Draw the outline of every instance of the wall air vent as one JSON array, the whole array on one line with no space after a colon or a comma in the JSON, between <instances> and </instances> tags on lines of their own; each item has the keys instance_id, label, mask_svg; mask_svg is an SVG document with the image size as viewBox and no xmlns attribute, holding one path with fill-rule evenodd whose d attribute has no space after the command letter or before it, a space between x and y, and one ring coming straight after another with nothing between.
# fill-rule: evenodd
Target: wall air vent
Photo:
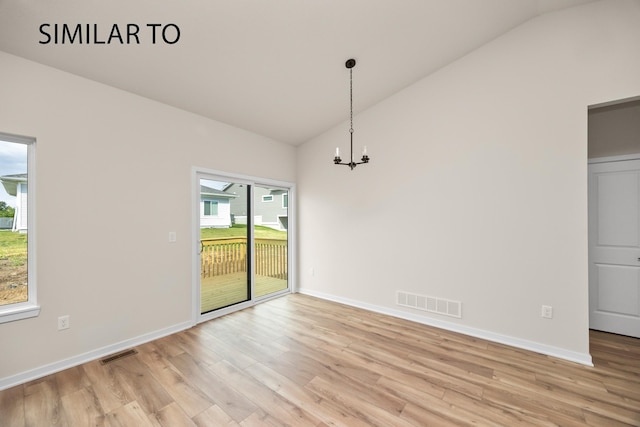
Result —
<instances>
[{"instance_id":1,"label":"wall air vent","mask_svg":"<svg viewBox=\"0 0 640 427\"><path fill-rule=\"evenodd\" d=\"M462 318L462 303L459 301L455 301L447 299L429 296L421 295L403 291L397 291L396 298L397 305L408 307L429 312L457 318Z\"/></svg>"}]
</instances>

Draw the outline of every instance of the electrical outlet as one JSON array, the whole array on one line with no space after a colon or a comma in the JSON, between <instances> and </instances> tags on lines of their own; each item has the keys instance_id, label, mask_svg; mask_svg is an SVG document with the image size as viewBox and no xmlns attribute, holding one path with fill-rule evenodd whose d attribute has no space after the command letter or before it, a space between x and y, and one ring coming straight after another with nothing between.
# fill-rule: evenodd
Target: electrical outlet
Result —
<instances>
[{"instance_id":1,"label":"electrical outlet","mask_svg":"<svg viewBox=\"0 0 640 427\"><path fill-rule=\"evenodd\" d=\"M168 240L171 244L172 243L176 242L176 232L174 231L170 231L169 233Z\"/></svg>"},{"instance_id":2,"label":"electrical outlet","mask_svg":"<svg viewBox=\"0 0 640 427\"><path fill-rule=\"evenodd\" d=\"M66 315L58 317L58 330L62 330L67 329L70 327L70 317L69 315Z\"/></svg>"},{"instance_id":3,"label":"electrical outlet","mask_svg":"<svg viewBox=\"0 0 640 427\"><path fill-rule=\"evenodd\" d=\"M541 309L541 317L544 318L551 319L553 316L553 308L550 306L543 305Z\"/></svg>"}]
</instances>

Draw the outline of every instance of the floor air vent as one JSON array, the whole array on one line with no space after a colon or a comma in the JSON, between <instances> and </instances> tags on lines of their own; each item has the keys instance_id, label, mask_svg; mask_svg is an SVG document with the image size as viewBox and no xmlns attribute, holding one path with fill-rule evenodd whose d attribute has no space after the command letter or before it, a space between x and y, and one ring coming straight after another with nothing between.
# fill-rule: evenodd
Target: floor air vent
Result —
<instances>
[{"instance_id":1,"label":"floor air vent","mask_svg":"<svg viewBox=\"0 0 640 427\"><path fill-rule=\"evenodd\" d=\"M130 349L125 351L108 356L103 359L99 360L102 365L104 365L129 356L134 355L138 353L135 349Z\"/></svg>"},{"instance_id":2,"label":"floor air vent","mask_svg":"<svg viewBox=\"0 0 640 427\"><path fill-rule=\"evenodd\" d=\"M397 304L401 306L408 307L429 312L458 318L462 318L462 304L460 301L456 301L440 298L410 293L403 291L397 291Z\"/></svg>"}]
</instances>

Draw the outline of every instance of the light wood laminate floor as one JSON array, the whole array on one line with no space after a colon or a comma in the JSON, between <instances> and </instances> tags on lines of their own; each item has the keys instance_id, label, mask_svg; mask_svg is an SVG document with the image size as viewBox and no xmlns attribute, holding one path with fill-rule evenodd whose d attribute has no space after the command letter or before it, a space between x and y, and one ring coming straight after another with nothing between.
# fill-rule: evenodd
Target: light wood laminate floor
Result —
<instances>
[{"instance_id":1,"label":"light wood laminate floor","mask_svg":"<svg viewBox=\"0 0 640 427\"><path fill-rule=\"evenodd\" d=\"M418 426L640 426L640 340L591 331L591 353L596 367L588 367L294 293L134 348L139 352L102 366L98 360L0 392L0 425L4 427L25 426L172 426Z\"/></svg>"}]
</instances>

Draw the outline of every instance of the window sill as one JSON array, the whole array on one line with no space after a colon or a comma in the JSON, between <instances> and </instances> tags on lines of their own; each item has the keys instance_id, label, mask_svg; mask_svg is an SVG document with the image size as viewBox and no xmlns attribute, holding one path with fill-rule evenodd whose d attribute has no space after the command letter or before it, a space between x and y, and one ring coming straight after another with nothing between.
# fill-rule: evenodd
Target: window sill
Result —
<instances>
[{"instance_id":1,"label":"window sill","mask_svg":"<svg viewBox=\"0 0 640 427\"><path fill-rule=\"evenodd\" d=\"M4 308L0 310L0 323L5 323L15 321L38 316L40 312L40 306L31 304L25 304L18 307Z\"/></svg>"}]
</instances>

